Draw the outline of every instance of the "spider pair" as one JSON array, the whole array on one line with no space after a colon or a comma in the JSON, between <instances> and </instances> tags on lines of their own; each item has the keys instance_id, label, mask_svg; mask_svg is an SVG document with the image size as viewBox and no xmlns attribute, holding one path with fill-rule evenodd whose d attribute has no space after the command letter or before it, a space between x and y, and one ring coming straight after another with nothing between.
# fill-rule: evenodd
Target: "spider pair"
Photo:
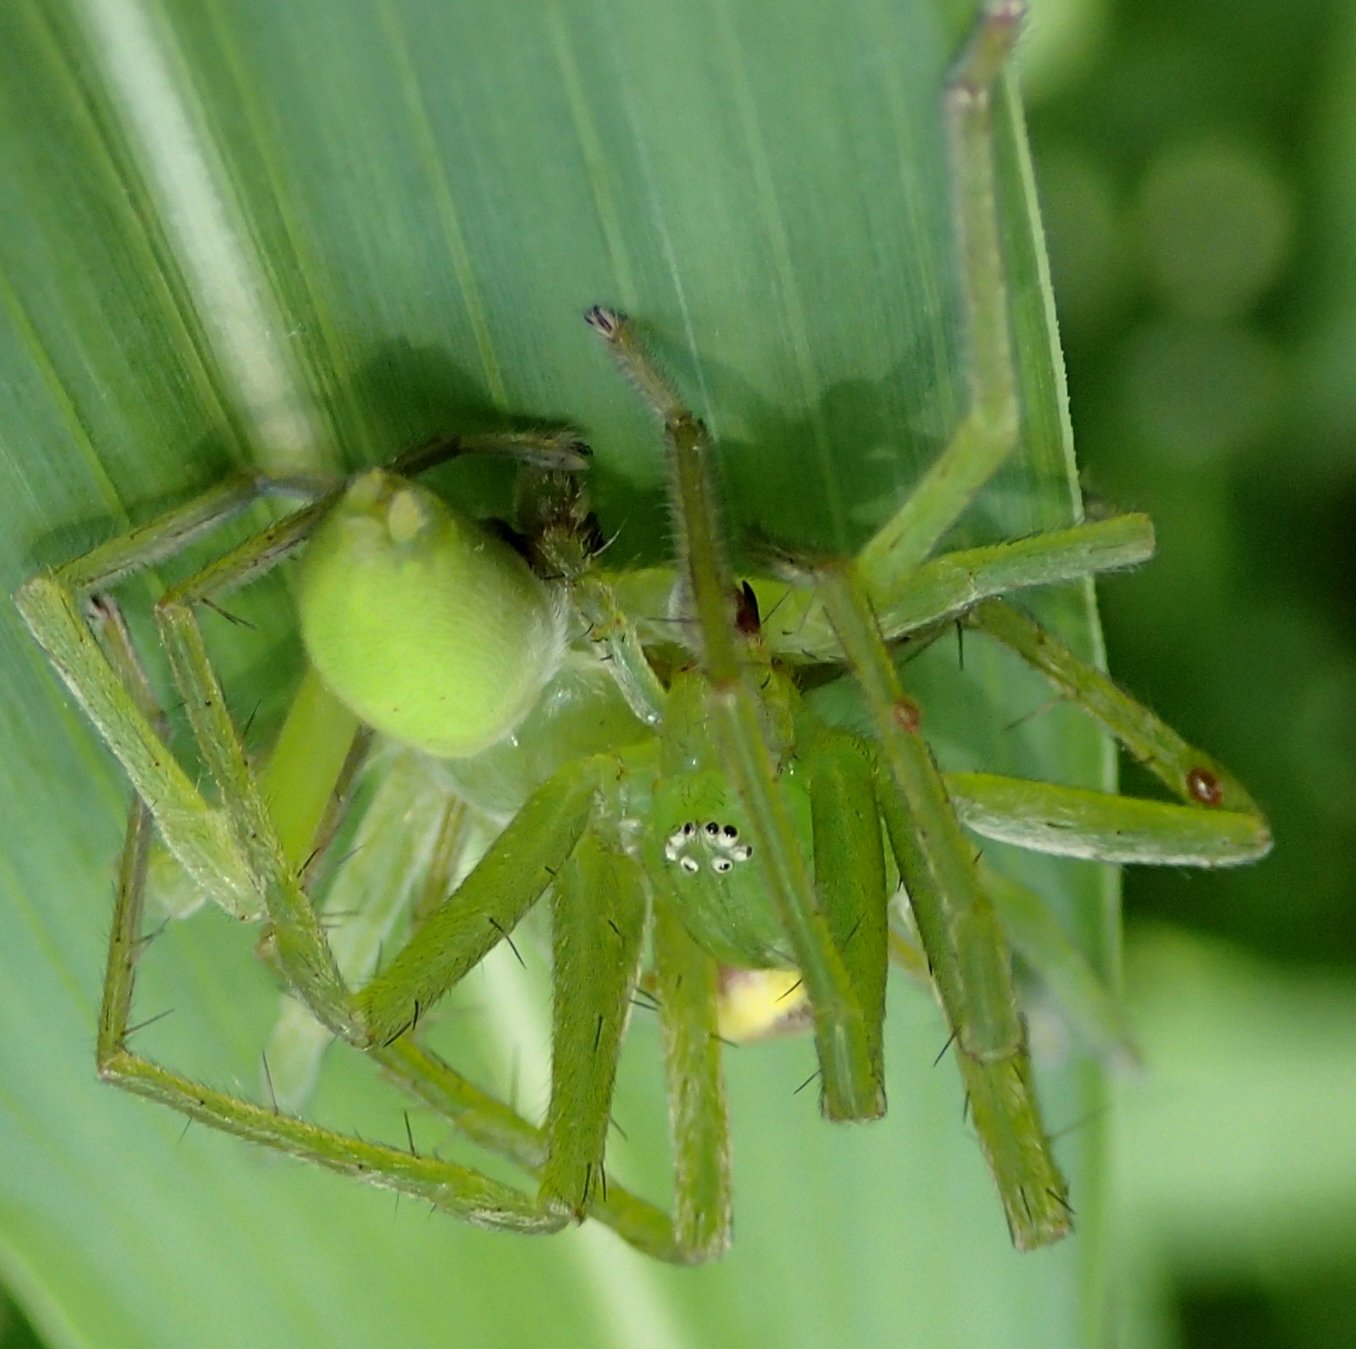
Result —
<instances>
[{"instance_id":1,"label":"spider pair","mask_svg":"<svg viewBox=\"0 0 1356 1349\"><path fill-rule=\"evenodd\" d=\"M1259 856L1270 844L1261 815L1235 780L1000 597L1142 561L1153 549L1148 520L1131 515L939 557L936 546L1017 443L1019 411L993 181L989 99L1019 24L1019 5L997 2L985 14L947 82L962 312L969 357L969 409L936 463L854 560L772 556L768 575L735 582L719 527L706 438L622 314L595 307L587 320L663 425L678 556L673 568L607 572L577 479L585 459L572 434L508 434L447 441L335 486L241 478L24 585L17 599L28 625L127 772L137 795L123 856L97 1045L102 1076L225 1131L410 1194L478 1224L542 1232L591 1215L660 1259L696 1262L726 1249L731 1208L721 1036L733 1033L734 984L755 990L751 1036L786 1020L808 1023L816 1042L823 1112L836 1121L883 1115L882 1031L888 959L917 949L891 926L891 894L903 890L921 955L950 1026L973 1122L1018 1247L1057 1241L1071 1225L1066 1189L1041 1122L1012 975L1009 941L1024 942L1028 897L981 871L963 828L1035 849L1106 860L1219 866ZM311 1023L358 1048L477 1142L526 1168L538 1187L530 1194L464 1166L311 1125L287 1107L304 1095L303 1072L269 1108L218 1092L135 1054L126 1041L149 874L176 873L235 915L266 923L264 950ZM957 621L1007 646L1105 725L1181 799L1171 804L977 773L941 776L923 735L920 709L901 689L891 644ZM541 1127L475 1087L422 1043L421 1020L546 895L551 903L554 976L551 1095ZM194 614L297 553L299 626L312 664L263 769L248 760ZM642 980L662 1023L673 1131L676 1207L671 1217L607 1180L604 1163L613 1081L628 1010ZM163 594L154 614L212 792L205 795L168 747L163 716L108 588L198 540L263 495L302 497L304 505ZM446 457L478 451L524 461L526 555L415 480ZM801 693L830 666L855 679L873 730L865 740L826 720ZM375 739L385 746L380 778L356 821L349 787ZM324 887L330 908L357 907L358 918L331 936L314 897ZM403 922L409 932L393 960L380 964L381 940ZM1068 960L1043 929L1036 962ZM336 859L333 841L356 831L364 845ZM450 792L427 794L429 755Z\"/></svg>"}]
</instances>

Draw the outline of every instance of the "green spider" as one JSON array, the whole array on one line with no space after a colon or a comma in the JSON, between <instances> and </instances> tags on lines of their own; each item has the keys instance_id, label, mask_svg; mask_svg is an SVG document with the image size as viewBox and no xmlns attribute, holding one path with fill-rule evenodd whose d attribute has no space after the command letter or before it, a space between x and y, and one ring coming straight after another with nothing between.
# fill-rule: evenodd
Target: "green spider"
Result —
<instances>
[{"instance_id":1,"label":"green spider","mask_svg":"<svg viewBox=\"0 0 1356 1349\"><path fill-rule=\"evenodd\" d=\"M855 559L821 561L770 551L769 575L735 578L719 528L705 432L651 360L628 318L598 306L586 318L663 425L678 558L674 568L605 572L579 478L584 452L571 433L493 435L444 441L339 485L249 478L228 482L157 521L25 584L16 600L31 630L126 770L137 794L124 849L97 1044L102 1076L220 1129L407 1194L481 1225L541 1233L593 1216L649 1255L685 1263L714 1257L728 1246L731 1208L721 1036L757 1036L788 1022L808 1025L816 1042L823 1113L838 1121L883 1115L882 1026L890 955L929 973L952 1033L971 1117L1018 1248L1046 1245L1069 1231L1072 1209L1039 1114L1012 975L1009 939L1070 978L1084 978L1023 891L977 867L971 831L1039 850L1104 860L1219 866L1259 857L1270 845L1263 817L1235 780L1000 597L1140 562L1153 550L1149 521L1133 514L965 552L932 556L939 542L1016 445L1019 413L993 183L989 103L1022 13L1001 0L986 11L946 86L963 316L969 359L969 410L932 468ZM180 876L237 916L265 923L264 950L303 1012L281 1025L271 1062L288 1087L268 1108L216 1091L135 1054L126 1044L144 897ZM923 735L920 709L901 689L891 645L959 622L1005 644L1105 725L1181 799L1170 804L976 773L940 775ZM554 985L550 1106L540 1127L471 1084L422 1042L423 1019L544 895L551 899ZM251 765L206 652L194 610L249 583L297 552L298 613L311 666L263 769ZM357 1047L476 1142L522 1166L538 1183L532 1194L453 1163L304 1122L290 1107L305 1096L306 1025ZM642 985L662 1024L674 1145L676 1211L670 1216L607 1180L605 1146L616 1065L628 1009ZM205 795L167 746L164 719L108 588L186 547L263 496L299 496L305 504L164 593L155 617L213 794ZM475 451L509 455L524 463L519 547L457 511L415 479L446 458ZM874 730L868 742L821 719L800 695L830 667L855 679ZM363 898L359 919L332 937L312 895L324 889L331 910ZM373 755L377 784L361 812L349 792L364 754ZM393 959L379 963L381 939L403 920L409 934ZM906 892L912 933L891 922L894 890ZM363 845L336 859L335 840L356 835Z\"/></svg>"}]
</instances>

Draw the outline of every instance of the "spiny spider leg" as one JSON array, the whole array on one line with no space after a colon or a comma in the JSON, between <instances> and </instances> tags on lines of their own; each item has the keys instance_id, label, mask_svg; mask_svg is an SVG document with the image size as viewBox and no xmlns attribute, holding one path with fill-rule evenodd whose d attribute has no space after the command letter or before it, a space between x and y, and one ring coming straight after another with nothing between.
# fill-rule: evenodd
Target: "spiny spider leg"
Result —
<instances>
[{"instance_id":1,"label":"spiny spider leg","mask_svg":"<svg viewBox=\"0 0 1356 1349\"><path fill-rule=\"evenodd\" d=\"M553 888L553 1010L551 1091L545 1126L548 1154L542 1173L539 1200L546 1208L583 1219L595 1194L607 1195L604 1155L621 1039L640 969L641 947L648 905L644 875L637 860L588 833L556 876Z\"/></svg>"},{"instance_id":2,"label":"spiny spider leg","mask_svg":"<svg viewBox=\"0 0 1356 1349\"><path fill-rule=\"evenodd\" d=\"M286 1112L253 1105L190 1080L134 1053L127 1046L136 964L142 949L142 895L151 828L150 814L138 798L131 811L121 864L98 1033L98 1063L101 1077L223 1131L276 1148L292 1156L411 1195L479 1225L536 1233L557 1231L567 1220L516 1190L465 1167L408 1151L344 1136L310 1124ZM371 1054L406 1089L440 1111L467 1137L539 1176L547 1160L544 1132L459 1075L438 1057L407 1038L387 1047L374 1049ZM699 1257L677 1240L666 1214L611 1182L605 1195L592 1195L589 1213L642 1252L670 1262L685 1263Z\"/></svg>"},{"instance_id":3,"label":"spiny spider leg","mask_svg":"<svg viewBox=\"0 0 1356 1349\"><path fill-rule=\"evenodd\" d=\"M237 478L209 491L184 506L61 567L34 575L16 594L16 604L29 627L70 690L123 765L137 794L152 812L162 836L194 880L230 912L242 917L256 917L263 907L248 862L222 810L208 804L175 759L145 708L115 669L90 628L90 595L162 560L240 512L259 497L259 489L254 479Z\"/></svg>"},{"instance_id":4,"label":"spiny spider leg","mask_svg":"<svg viewBox=\"0 0 1356 1349\"><path fill-rule=\"evenodd\" d=\"M942 554L908 571L896 572L892 562L875 577L867 571L860 576L888 641L894 642L962 615L985 599L1025 589L1082 580L1087 576L1136 566L1153 556L1153 527L1145 515L1130 514L1035 534L1025 538ZM762 637L774 658L790 664L834 663L843 657L815 592L761 576L752 580L764 622ZM658 646L675 640L671 627L664 618L675 578L671 568L655 567L605 575L605 582L626 612L657 617L638 623L639 634L647 642Z\"/></svg>"},{"instance_id":5,"label":"spiny spider leg","mask_svg":"<svg viewBox=\"0 0 1356 1349\"><path fill-rule=\"evenodd\" d=\"M1238 861L1252 860L1268 851L1271 840L1262 812L1235 776L1218 760L1186 742L1177 732L1114 684L1107 675L1077 658L1066 645L1010 604L991 600L965 615L967 625L1010 648L1062 693L1103 724L1139 761L1185 803L1208 810L1227 829L1229 816L1236 816L1251 829L1253 851L1237 857Z\"/></svg>"},{"instance_id":6,"label":"spiny spider leg","mask_svg":"<svg viewBox=\"0 0 1356 1349\"><path fill-rule=\"evenodd\" d=\"M884 1088L871 1052L874 1039L824 918L796 830L778 782L779 767L768 744L760 701L746 670L751 657L735 612L737 592L725 557L709 464L709 443L704 427L681 403L640 342L629 319L613 311L595 307L586 316L625 373L663 421L670 477L670 496L680 556L680 592L691 613L686 629L706 681L708 718L737 793L748 813L748 828L756 859L808 992L822 1074L822 1105L830 1119L871 1119L884 1112Z\"/></svg>"},{"instance_id":7,"label":"spiny spider leg","mask_svg":"<svg viewBox=\"0 0 1356 1349\"><path fill-rule=\"evenodd\" d=\"M314 907L302 886L298 868L290 862L210 660L194 605L228 593L267 572L309 537L331 503L329 497L295 512L167 591L155 604L154 617L201 756L219 789L221 804L244 854L272 928L271 948L292 986L326 1027L349 1041L361 1040L363 1033ZM342 713L337 720L338 735L318 741L337 748L337 762L343 761L357 723ZM326 800L334 787L332 779L319 787Z\"/></svg>"},{"instance_id":8,"label":"spiny spider leg","mask_svg":"<svg viewBox=\"0 0 1356 1349\"><path fill-rule=\"evenodd\" d=\"M300 497L313 503L255 538L260 564L252 570L239 559L248 542L235 552L241 582L271 566L313 526L317 508L334 499L341 487L308 479L273 479L257 474L238 474L177 508L58 567L42 571L25 583L15 595L16 604L38 643L126 771L136 792L152 812L162 839L201 889L235 916L255 919L264 906L244 851L220 808L207 803L144 714L126 697L121 675L113 669L91 632L87 608L92 596L179 553L265 497ZM396 471L421 472L461 453L524 453L523 433L510 433L507 447L494 435L436 441L397 458ZM537 460L557 455L561 468L577 468L585 462L574 434L545 431L535 440Z\"/></svg>"},{"instance_id":9,"label":"spiny spider leg","mask_svg":"<svg viewBox=\"0 0 1356 1349\"><path fill-rule=\"evenodd\" d=\"M575 1204L542 1204L467 1169L319 1129L277 1108L266 1110L202 1086L133 1054L126 1045L152 826L150 813L138 796L129 821L100 1022L99 1063L103 1077L237 1135L418 1196L474 1222L526 1231L553 1231L583 1207L650 1255L681 1262L703 1257L707 1249L679 1239L663 1213L606 1181L600 1143L592 1148L598 1160L582 1163L597 1182L580 1190ZM446 1110L463 1131L535 1172L545 1195L562 1192L561 1176L571 1177L575 1154L552 1160L558 1145L506 1107L472 1087L432 1055L404 1041L371 1051L410 1090ZM265 822L274 832L286 834L286 872L299 870L298 850L314 832L328 802L324 789L314 790L308 807L298 807L288 799L293 776L279 761L287 759L289 740L312 754L335 709L313 675L306 677L259 784L250 789L290 823ZM153 563L243 507L262 489L256 483L213 493L150 531L140 531L136 547L105 550L102 559L71 568L82 584L91 585ZM143 720L142 741L160 740L163 761L172 763L163 747L163 719L114 602L103 595L90 602L86 642L106 664L123 695L118 710L125 720ZM562 1077L564 1100L585 1081L595 1135L606 1128L617 1040L635 971L644 895L609 916L607 932L624 935L632 950L624 989L593 992L594 1000L610 1019L611 1030L592 1022L587 1028L597 1067L592 1080ZM275 563L310 530L309 507L182 584L169 594L169 610L244 583ZM498 856L499 869L534 871L525 856L540 849L540 839L524 845L534 817L530 807ZM594 941L598 935L575 923L589 913L575 884L569 920L577 926L573 940L562 922L560 942L579 950L584 934ZM584 891L633 901L638 888L595 873ZM401 457L405 468L426 467L448 455L446 443ZM380 1005L383 993L408 1003L411 991L389 975L372 992L373 1005ZM185 681L203 703L218 700L218 692L191 668ZM446 932L431 944L434 962L448 961ZM496 941L513 926L513 916L489 925ZM537 894L555 869L548 858L538 872ZM178 663L195 664L192 635ZM613 854L606 865L636 868L632 860ZM459 892L457 899L475 904L476 884ZM482 869L478 883L486 888L501 889ZM345 715L340 740L350 737L352 721ZM608 968L627 971L628 961L608 961ZM560 797L558 781L540 795ZM478 938L470 964L479 958L484 942ZM567 1111L559 1105L553 1112L558 1121ZM400 776L389 772L383 789ZM381 791L368 812L381 806ZM575 805L591 791L574 794ZM419 989L430 1002L437 993ZM493 848L487 868L495 870ZM334 773L317 774L327 783Z\"/></svg>"},{"instance_id":10,"label":"spiny spider leg","mask_svg":"<svg viewBox=\"0 0 1356 1349\"><path fill-rule=\"evenodd\" d=\"M419 1017L506 937L552 882L574 850L593 816L608 767L607 761L587 760L569 763L536 789L462 882L422 923L395 957L356 997L361 1033L356 1042L364 1046L389 1043L416 1025Z\"/></svg>"},{"instance_id":11,"label":"spiny spider leg","mask_svg":"<svg viewBox=\"0 0 1356 1349\"><path fill-rule=\"evenodd\" d=\"M821 568L813 578L865 699L880 742L879 804L940 999L952 1030L974 1124L999 1190L1015 1246L1028 1249L1059 1240L1069 1229L1068 1189L1052 1157L1033 1088L1007 944L994 907L977 882L972 847L962 833L941 775L920 732L920 709L904 694L873 613L849 562Z\"/></svg>"},{"instance_id":12,"label":"spiny spider leg","mask_svg":"<svg viewBox=\"0 0 1356 1349\"><path fill-rule=\"evenodd\" d=\"M1146 515L1130 514L1036 534L1020 539L942 554L906 571L897 571L891 554L876 555L877 574L859 569L859 576L887 640L893 642L964 615L985 599L1035 587L1045 587L1136 566L1153 556L1154 532ZM802 589L768 593L760 586L760 603L776 620L767 626L766 641L776 656L795 663L841 660L831 626L814 591Z\"/></svg>"},{"instance_id":13,"label":"spiny spider leg","mask_svg":"<svg viewBox=\"0 0 1356 1349\"><path fill-rule=\"evenodd\" d=\"M675 1203L673 1222L675 1239L696 1260L715 1259L729 1248L732 1223L732 1198L728 1109L722 1072L717 1013L719 974L717 962L690 937L671 898L660 889L654 897L652 928L653 959L670 1101Z\"/></svg>"},{"instance_id":14,"label":"spiny spider leg","mask_svg":"<svg viewBox=\"0 0 1356 1349\"><path fill-rule=\"evenodd\" d=\"M1012 345L1007 278L999 230L993 142L993 94L1015 41L1025 6L1018 0L990 0L948 76L944 101L959 286L962 345L966 360L969 407L951 438L900 509L864 547L858 568L874 589L888 587L890 577L905 577L932 553L936 545L1018 444L1020 409Z\"/></svg>"},{"instance_id":15,"label":"spiny spider leg","mask_svg":"<svg viewBox=\"0 0 1356 1349\"><path fill-rule=\"evenodd\" d=\"M150 813L138 797L132 810L121 864L96 1050L101 1077L217 1128L340 1172L419 1197L439 1208L480 1225L529 1232L556 1231L566 1219L544 1209L526 1195L465 1167L336 1133L277 1110L260 1107L209 1088L133 1053L127 1046L136 964L141 948L142 899L151 826Z\"/></svg>"},{"instance_id":16,"label":"spiny spider leg","mask_svg":"<svg viewBox=\"0 0 1356 1349\"><path fill-rule=\"evenodd\" d=\"M369 1052L402 1087L431 1106L471 1140L539 1177L547 1162L548 1142L543 1129L527 1121L509 1106L472 1084L432 1051L406 1035L389 1046L375 1048ZM717 1253L686 1239L663 1211L609 1180L604 1195L601 1184L590 1191L589 1216L607 1225L630 1244L646 1254L671 1263L696 1263ZM681 1207L683 1191L677 1192Z\"/></svg>"}]
</instances>

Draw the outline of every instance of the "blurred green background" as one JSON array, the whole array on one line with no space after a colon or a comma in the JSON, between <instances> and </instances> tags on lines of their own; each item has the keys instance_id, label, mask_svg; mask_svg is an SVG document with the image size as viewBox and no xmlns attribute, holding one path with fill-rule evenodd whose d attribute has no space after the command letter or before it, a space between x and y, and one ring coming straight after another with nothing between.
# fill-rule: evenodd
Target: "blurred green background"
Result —
<instances>
[{"instance_id":1,"label":"blurred green background","mask_svg":"<svg viewBox=\"0 0 1356 1349\"><path fill-rule=\"evenodd\" d=\"M1356 751L1356 11L1340 2L1058 0L1036 7L1026 76L1030 125L1055 284L1081 472L1089 495L1150 511L1159 532L1155 565L1099 587L1111 667L1128 686L1200 743L1213 745L1253 788L1272 820L1278 846L1261 867L1217 876L1131 872L1126 875L1127 985L1143 1032L1151 1077L1121 1089L1122 1209L1131 1257L1123 1304L1134 1344L1335 1346L1356 1343Z\"/></svg>"},{"instance_id":2,"label":"blurred green background","mask_svg":"<svg viewBox=\"0 0 1356 1349\"><path fill-rule=\"evenodd\" d=\"M1356 62L1356 15L1336 0L1190 0L1038 0L1022 52L1031 136L1051 258L1083 481L1090 497L1152 513L1160 531L1154 565L1100 587L1112 669L1127 686L1238 771L1271 815L1278 848L1261 867L1217 876L1135 873L1126 877L1127 985L1148 1067L1142 1079L1114 1081L1116 1154L1114 1344L1349 1346L1356 1295L1356 791ZM34 1342L14 1311L0 1342L7 1349ZM930 1343L901 1312L898 1344Z\"/></svg>"}]
</instances>

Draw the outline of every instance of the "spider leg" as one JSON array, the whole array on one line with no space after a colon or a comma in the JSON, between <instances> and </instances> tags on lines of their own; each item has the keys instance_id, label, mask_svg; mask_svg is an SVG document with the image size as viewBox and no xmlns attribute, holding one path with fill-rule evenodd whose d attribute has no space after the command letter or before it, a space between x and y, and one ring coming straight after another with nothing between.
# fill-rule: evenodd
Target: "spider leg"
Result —
<instances>
[{"instance_id":1,"label":"spider leg","mask_svg":"<svg viewBox=\"0 0 1356 1349\"><path fill-rule=\"evenodd\" d=\"M1211 809L1202 804L1186 805L994 774L959 772L946 774L946 784L961 821L978 834L1035 851L1112 863L1209 867L1232 866L1254 861L1270 850L1270 834L1261 816L1236 810Z\"/></svg>"},{"instance_id":2,"label":"spider leg","mask_svg":"<svg viewBox=\"0 0 1356 1349\"><path fill-rule=\"evenodd\" d=\"M824 567L815 575L820 595L870 710L880 744L879 805L928 960L933 981L953 1034L972 1118L1002 1200L1015 1246L1024 1250L1056 1241L1069 1230L1067 1187L1051 1154L1034 1092L1011 968L1011 954L993 905L978 883L971 845L965 840L941 775L920 732L920 710L903 692L866 596L848 563Z\"/></svg>"},{"instance_id":3,"label":"spider leg","mask_svg":"<svg viewBox=\"0 0 1356 1349\"><path fill-rule=\"evenodd\" d=\"M858 560L858 576L888 642L895 642L921 630L961 617L985 599L1025 589L1082 580L1087 576L1136 566L1152 556L1155 537L1147 516L1131 514L1044 532L1011 541L945 553L901 572L891 555L878 553ZM831 626L816 593L810 589L759 583L759 598L763 611L775 617L765 628L765 640L777 657L792 663L814 663L842 659Z\"/></svg>"},{"instance_id":4,"label":"spider leg","mask_svg":"<svg viewBox=\"0 0 1356 1349\"><path fill-rule=\"evenodd\" d=\"M592 819L608 767L607 761L585 760L567 764L536 789L457 888L430 912L395 958L356 995L358 1032L351 1038L362 1047L387 1044L414 1027L427 1010L507 936L560 873Z\"/></svg>"},{"instance_id":5,"label":"spider leg","mask_svg":"<svg viewBox=\"0 0 1356 1349\"><path fill-rule=\"evenodd\" d=\"M225 483L155 521L103 545L68 564L32 577L16 594L17 608L65 683L122 764L139 796L149 808L167 845L198 884L232 912L243 917L256 916L262 907L248 862L222 811L207 802L175 759L157 725L158 711L139 694L146 684L129 643L106 650L94 633L108 605L96 593L165 559L244 510L261 495L259 481L242 475Z\"/></svg>"},{"instance_id":6,"label":"spider leg","mask_svg":"<svg viewBox=\"0 0 1356 1349\"><path fill-rule=\"evenodd\" d=\"M691 938L671 897L660 886L655 898L652 936L659 1017L664 1041L675 1173L673 1239L688 1261L715 1259L728 1249L731 1237L732 1207L729 1124L717 1021L719 974L718 963Z\"/></svg>"},{"instance_id":7,"label":"spider leg","mask_svg":"<svg viewBox=\"0 0 1356 1349\"><path fill-rule=\"evenodd\" d=\"M882 579L906 574L931 554L936 545L1014 449L1019 435L1020 407L1012 345L1006 272L998 224L992 130L992 102L1025 9L1019 0L990 0L948 76L944 101L960 299L960 320L966 357L968 408L941 454L932 463L904 504L864 547L860 559L863 576Z\"/></svg>"},{"instance_id":8,"label":"spider leg","mask_svg":"<svg viewBox=\"0 0 1356 1349\"><path fill-rule=\"evenodd\" d=\"M647 910L647 896L640 863L587 832L556 877L553 889L553 1007L551 1091L546 1120L547 1156L541 1175L539 1201L548 1209L583 1219L595 1194L605 1194L604 1150L611 1117L613 1089L622 1035L639 972L641 944Z\"/></svg>"},{"instance_id":9,"label":"spider leg","mask_svg":"<svg viewBox=\"0 0 1356 1349\"><path fill-rule=\"evenodd\" d=\"M131 815L121 865L98 1034L97 1059L101 1077L219 1129L377 1185L411 1194L472 1223L527 1232L546 1232L558 1229L565 1219L541 1208L527 1195L465 1167L377 1143L341 1135L275 1109L260 1107L197 1083L131 1051L127 1045L136 963L141 947L142 898L151 828L150 812L138 798Z\"/></svg>"},{"instance_id":10,"label":"spider leg","mask_svg":"<svg viewBox=\"0 0 1356 1349\"><path fill-rule=\"evenodd\" d=\"M401 1086L439 1112L470 1140L510 1160L533 1175L540 1175L547 1161L548 1143L543 1129L531 1123L500 1100L477 1087L413 1037L405 1036L389 1045L368 1051ZM704 1257L690 1244L680 1243L673 1224L663 1211L610 1180L605 1188L600 1184L590 1190L589 1217L603 1223L639 1251L670 1263L685 1264Z\"/></svg>"},{"instance_id":11,"label":"spider leg","mask_svg":"<svg viewBox=\"0 0 1356 1349\"><path fill-rule=\"evenodd\" d=\"M1270 835L1261 811L1236 777L1216 759L1189 743L1148 709L1125 693L1104 673L1077 657L1065 644L1010 604L994 600L981 604L965 616L966 625L1009 648L1053 685L1058 691L1102 724L1127 750L1181 800L1221 821L1221 835L1247 824L1251 828L1251 851L1234 859L1242 862L1262 855L1270 848Z\"/></svg>"},{"instance_id":12,"label":"spider leg","mask_svg":"<svg viewBox=\"0 0 1356 1349\"><path fill-rule=\"evenodd\" d=\"M871 755L862 744L845 734L820 727L808 729L798 736L802 765L809 781L816 888L821 898L828 926L862 1009L872 1070L884 1095L883 1030L888 962L888 900L884 850Z\"/></svg>"},{"instance_id":13,"label":"spider leg","mask_svg":"<svg viewBox=\"0 0 1356 1349\"><path fill-rule=\"evenodd\" d=\"M779 766L768 743L759 695L749 675L750 652L737 615L738 596L721 539L705 429L679 402L641 343L629 319L612 311L596 308L587 315L624 372L663 420L670 477L670 495L679 549L679 579L686 609L686 639L695 651L706 683L709 723L738 796L746 811L757 863L809 994L822 1073L824 1111L833 1119L875 1118L884 1111L884 1095L872 1061L871 1036L847 971L829 932L794 823L778 781Z\"/></svg>"},{"instance_id":14,"label":"spider leg","mask_svg":"<svg viewBox=\"0 0 1356 1349\"><path fill-rule=\"evenodd\" d=\"M328 495L283 518L165 592L155 605L154 616L202 758L220 791L221 807L229 821L272 926L272 948L292 985L326 1026L346 1039L360 1038L362 1033L316 912L288 853L241 740L208 654L195 609L264 575L307 539L331 505ZM333 751L326 756L333 765L342 765L357 723L327 696L320 697L320 710L336 714L314 720L309 738ZM321 802L330 799L333 778L321 783L314 797Z\"/></svg>"}]
</instances>

